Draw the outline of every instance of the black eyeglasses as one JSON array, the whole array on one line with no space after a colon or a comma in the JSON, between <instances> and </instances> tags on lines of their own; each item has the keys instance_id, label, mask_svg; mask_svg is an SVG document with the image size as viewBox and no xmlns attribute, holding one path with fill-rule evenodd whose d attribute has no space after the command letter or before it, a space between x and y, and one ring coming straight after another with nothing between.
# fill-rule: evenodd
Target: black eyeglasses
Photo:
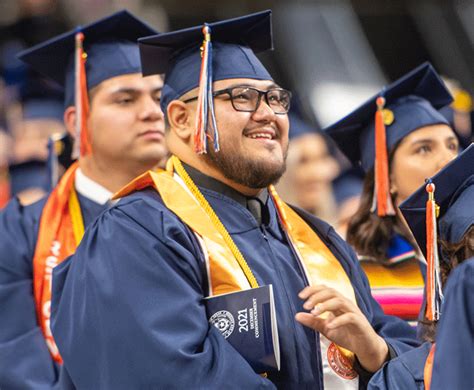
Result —
<instances>
[{"instance_id":1,"label":"black eyeglasses","mask_svg":"<svg viewBox=\"0 0 474 390\"><path fill-rule=\"evenodd\" d=\"M255 112L259 107L261 102L262 96L265 96L265 101L275 114L287 114L290 108L291 92L281 88L272 88L266 91L259 90L255 88L246 86L238 86L217 91L212 94L215 97L226 94L230 96L231 102L233 107L236 111L247 112ZM182 101L186 103L199 99L198 97L193 97Z\"/></svg>"}]
</instances>

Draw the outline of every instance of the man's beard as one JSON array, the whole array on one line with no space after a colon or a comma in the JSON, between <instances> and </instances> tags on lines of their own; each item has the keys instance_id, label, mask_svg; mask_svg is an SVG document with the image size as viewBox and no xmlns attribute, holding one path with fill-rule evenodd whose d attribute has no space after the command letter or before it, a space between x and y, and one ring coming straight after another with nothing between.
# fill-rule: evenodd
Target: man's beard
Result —
<instances>
[{"instance_id":1,"label":"man's beard","mask_svg":"<svg viewBox=\"0 0 474 390\"><path fill-rule=\"evenodd\" d=\"M282 176L286 169L286 164L287 148L284 154L282 163L277 165L244 156L232 147L227 147L221 142L221 151L216 152L210 147L207 154L205 155L209 162L214 166L228 179L234 182L249 188L256 189L265 188L272 184L275 184Z\"/></svg>"}]
</instances>

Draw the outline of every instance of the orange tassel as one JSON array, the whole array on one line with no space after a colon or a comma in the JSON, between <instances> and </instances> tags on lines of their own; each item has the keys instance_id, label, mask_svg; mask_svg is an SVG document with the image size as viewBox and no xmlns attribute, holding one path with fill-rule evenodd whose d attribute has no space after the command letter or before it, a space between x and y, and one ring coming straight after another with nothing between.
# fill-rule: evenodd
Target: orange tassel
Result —
<instances>
[{"instance_id":1,"label":"orange tassel","mask_svg":"<svg viewBox=\"0 0 474 390\"><path fill-rule=\"evenodd\" d=\"M439 319L441 301L442 297L439 268L439 261L437 241L437 227L436 222L437 206L434 197L435 186L430 180L426 186L426 190L428 194L428 200L426 204L426 251L427 255L426 298L426 310L425 315L427 319L431 321Z\"/></svg>"},{"instance_id":2,"label":"orange tassel","mask_svg":"<svg viewBox=\"0 0 474 390\"><path fill-rule=\"evenodd\" d=\"M74 157L84 156L91 153L92 151L91 145L87 128L87 120L89 113L89 100L88 96L86 74L85 65L87 56L83 49L84 34L81 32L76 33L75 72L75 96L76 118L76 142L75 146Z\"/></svg>"},{"instance_id":3,"label":"orange tassel","mask_svg":"<svg viewBox=\"0 0 474 390\"><path fill-rule=\"evenodd\" d=\"M204 38L201 48L201 54L202 60L201 65L199 85L198 98L196 121L196 126L194 136L194 142L195 152L199 154L207 153L207 141L206 137L207 125L207 109L206 105L207 103L208 69L210 33L209 27L205 25L202 30Z\"/></svg>"},{"instance_id":4,"label":"orange tassel","mask_svg":"<svg viewBox=\"0 0 474 390\"><path fill-rule=\"evenodd\" d=\"M199 84L198 100L196 120L196 126L194 136L194 144L195 152L199 154L207 153L207 146L208 138L213 140L214 145L214 149L217 153L220 150L218 133L214 109L212 84L213 82L212 55L211 28L206 23L202 30L204 38L201 48L201 55L202 59L201 66ZM208 131L212 132L212 136L208 135Z\"/></svg>"},{"instance_id":5,"label":"orange tassel","mask_svg":"<svg viewBox=\"0 0 474 390\"><path fill-rule=\"evenodd\" d=\"M374 196L372 208L372 211L377 210L377 215L381 217L389 215L395 215L395 211L390 194L389 189L388 157L386 139L386 132L383 115L383 110L385 103L385 99L382 97L378 97L376 101L377 109L375 116L375 179Z\"/></svg>"}]
</instances>

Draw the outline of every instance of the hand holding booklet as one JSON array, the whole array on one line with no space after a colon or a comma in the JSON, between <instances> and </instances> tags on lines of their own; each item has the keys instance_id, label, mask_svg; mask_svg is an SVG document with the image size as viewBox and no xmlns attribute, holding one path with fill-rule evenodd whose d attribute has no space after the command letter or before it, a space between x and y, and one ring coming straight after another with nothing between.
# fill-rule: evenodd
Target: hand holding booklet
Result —
<instances>
[{"instance_id":1,"label":"hand holding booklet","mask_svg":"<svg viewBox=\"0 0 474 390\"><path fill-rule=\"evenodd\" d=\"M206 298L205 302L209 322L217 328L226 339L247 361L257 373L279 370L280 364L279 341L272 284L260 287Z\"/></svg>"}]
</instances>

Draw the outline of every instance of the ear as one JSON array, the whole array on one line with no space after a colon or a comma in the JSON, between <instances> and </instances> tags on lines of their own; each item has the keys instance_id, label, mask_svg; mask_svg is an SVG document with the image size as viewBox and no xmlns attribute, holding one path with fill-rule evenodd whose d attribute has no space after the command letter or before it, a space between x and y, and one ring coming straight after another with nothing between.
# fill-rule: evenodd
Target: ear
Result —
<instances>
[{"instance_id":1,"label":"ear","mask_svg":"<svg viewBox=\"0 0 474 390\"><path fill-rule=\"evenodd\" d=\"M194 131L194 125L195 111L191 109L190 105L183 102L179 100L174 100L169 103L167 110L167 117L170 129L170 131L175 133L183 142L188 143L190 142Z\"/></svg>"},{"instance_id":2,"label":"ear","mask_svg":"<svg viewBox=\"0 0 474 390\"><path fill-rule=\"evenodd\" d=\"M76 109L74 106L70 106L68 107L67 107L64 113L64 122L67 130L71 137L74 139L76 134L76 127L75 129L76 121Z\"/></svg>"}]
</instances>

